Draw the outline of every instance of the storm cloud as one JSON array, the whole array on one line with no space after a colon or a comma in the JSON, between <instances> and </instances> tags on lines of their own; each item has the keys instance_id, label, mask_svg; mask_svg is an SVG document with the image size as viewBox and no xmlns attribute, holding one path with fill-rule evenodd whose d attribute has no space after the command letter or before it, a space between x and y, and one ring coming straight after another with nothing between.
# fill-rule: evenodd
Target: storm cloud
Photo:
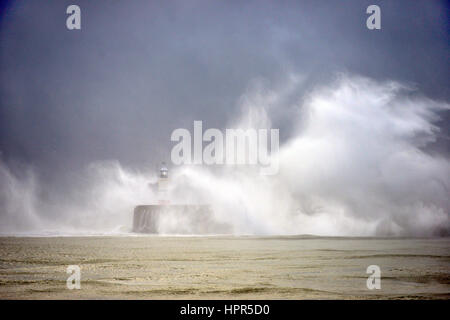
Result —
<instances>
[{"instance_id":1,"label":"storm cloud","mask_svg":"<svg viewBox=\"0 0 450 320\"><path fill-rule=\"evenodd\" d=\"M136 202L149 201L154 196L143 188L160 162L170 159L170 133L177 128L190 128L194 120L202 120L207 127L224 128L242 118L243 99L257 92L272 127L279 128L284 164L307 185L298 185L280 173L281 184L287 188L286 217L292 217L292 210L304 216L303 222L314 216L312 208L320 205L332 218L338 210L347 217L368 220L364 234L434 234L448 231L448 166L450 150L448 102L450 98L448 61L449 43L448 5L443 1L377 1L382 13L382 30L366 29L366 8L374 1L249 1L245 2L225 1L75 1L81 7L82 29L69 31L66 27L66 9L73 1L7 1L2 3L0 15L0 215L2 230L43 230L57 217L73 226L75 217L102 211L103 205L93 201L92 194L102 194L114 204L118 225L126 224L131 215L127 210ZM332 171L333 165L315 171L331 181L325 187L317 176L304 174L304 139L329 134L334 124L345 154L354 171ZM294 228L257 226L237 219L237 230L251 233L316 232L324 234L355 234L354 230L342 228ZM317 110L316 100L308 104L313 94L324 99L332 106L334 102L327 90L347 95L322 117L307 118L306 110ZM369 165L391 175L388 181L359 173ZM361 104L354 112L355 121L340 117L336 110L346 110L353 99ZM412 190L410 184L430 183L425 191ZM424 229L408 221L422 218L429 222ZM361 148L373 147L373 152L355 152L355 142ZM401 157L403 151L410 156L403 160L387 157L393 153ZM399 99L409 111L396 111ZM355 193L346 187L345 180L360 191ZM382 103L376 99L378 94L390 96ZM280 99L271 104L267 91ZM407 212L414 212L409 219L403 219ZM328 146L319 152L336 150ZM401 170L396 170L400 163L407 163ZM98 214L98 225L102 224L102 214ZM246 215L257 214L251 207ZM374 208L386 209L382 215ZM332 121L327 126L319 121ZM410 152L421 153L412 158ZM371 201L362 201L371 194Z\"/></svg>"}]
</instances>

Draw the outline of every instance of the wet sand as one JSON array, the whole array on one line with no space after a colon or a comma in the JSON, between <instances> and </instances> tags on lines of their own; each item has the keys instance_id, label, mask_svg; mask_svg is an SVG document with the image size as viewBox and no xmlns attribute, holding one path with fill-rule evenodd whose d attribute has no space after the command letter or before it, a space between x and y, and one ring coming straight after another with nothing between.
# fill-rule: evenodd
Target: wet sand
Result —
<instances>
[{"instance_id":1,"label":"wet sand","mask_svg":"<svg viewBox=\"0 0 450 320\"><path fill-rule=\"evenodd\" d=\"M450 299L450 238L426 239L333 238L304 236L282 237L228 237L221 236L201 237L129 236L87 237L0 237L0 299L381 299ZM366 284L367 277L366 270L369 265L378 265L381 270L381 290L368 290ZM79 265L81 269L81 290L69 290L66 286L68 265Z\"/></svg>"}]
</instances>

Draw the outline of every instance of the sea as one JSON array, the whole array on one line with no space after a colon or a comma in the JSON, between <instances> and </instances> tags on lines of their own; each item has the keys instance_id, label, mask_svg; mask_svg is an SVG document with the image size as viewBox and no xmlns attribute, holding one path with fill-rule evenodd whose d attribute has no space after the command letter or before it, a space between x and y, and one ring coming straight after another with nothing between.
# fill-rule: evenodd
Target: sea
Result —
<instances>
[{"instance_id":1,"label":"sea","mask_svg":"<svg viewBox=\"0 0 450 320\"><path fill-rule=\"evenodd\" d=\"M450 238L379 238L323 237L307 235L291 236L192 236L124 234L120 235L60 236L0 236L0 299L298 299L450 299Z\"/></svg>"}]
</instances>

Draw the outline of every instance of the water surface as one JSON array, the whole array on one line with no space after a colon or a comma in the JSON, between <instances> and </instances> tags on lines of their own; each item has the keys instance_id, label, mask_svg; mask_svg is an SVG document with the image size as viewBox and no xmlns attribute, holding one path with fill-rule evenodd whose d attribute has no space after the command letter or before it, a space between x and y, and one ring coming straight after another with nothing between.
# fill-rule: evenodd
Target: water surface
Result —
<instances>
[{"instance_id":1,"label":"water surface","mask_svg":"<svg viewBox=\"0 0 450 320\"><path fill-rule=\"evenodd\" d=\"M362 299L448 299L450 295L450 238L430 239L385 238L336 238L303 236L253 237L212 236L204 237L144 236L104 236L94 237L0 237L0 298L5 299ZM81 269L81 290L70 290L66 289L67 265L79 265ZM381 270L381 290L368 290L366 285L367 277L366 270L369 265L378 265Z\"/></svg>"}]
</instances>

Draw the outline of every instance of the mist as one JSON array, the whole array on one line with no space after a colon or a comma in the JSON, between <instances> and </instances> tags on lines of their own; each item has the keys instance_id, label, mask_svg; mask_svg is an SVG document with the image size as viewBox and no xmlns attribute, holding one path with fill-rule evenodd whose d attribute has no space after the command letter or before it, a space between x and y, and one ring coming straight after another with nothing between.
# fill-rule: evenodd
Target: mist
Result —
<instances>
[{"instance_id":1,"label":"mist","mask_svg":"<svg viewBox=\"0 0 450 320\"><path fill-rule=\"evenodd\" d=\"M259 176L257 171L246 168L238 170L226 169L218 174L195 168L181 169L180 175L187 177L184 181L189 181L183 188L192 189L215 205L222 221L231 221L238 232L252 234L299 234L379 236L426 236L449 235L449 202L450 164L447 157L426 151L426 146L435 141L440 128L434 124L439 120L438 113L449 109L448 103L434 101L420 95L414 95L411 88L395 82L382 83L357 76L339 75L335 82L325 87L317 88L296 104L298 115L293 119L296 129L294 134L281 146L279 155L280 173L274 176ZM291 94L299 84L297 80L290 80L290 90L270 91L259 90L246 95L246 112L243 117L255 124L267 123L267 115ZM264 101L273 102L267 106Z\"/></svg>"},{"instance_id":2,"label":"mist","mask_svg":"<svg viewBox=\"0 0 450 320\"><path fill-rule=\"evenodd\" d=\"M289 115L294 129L292 134L280 147L280 153L271 156L278 158L280 168L278 174L271 176L260 175L257 168L249 166L234 166L214 167L189 165L171 168L170 198L173 204L210 204L214 211L214 218L217 222L230 224L233 234L274 235L310 234L333 236L441 236L450 233L449 210L450 163L445 156L427 150L426 146L435 142L440 129L436 124L440 121L439 113L450 108L446 102L432 100L397 82L381 82L363 77L340 74L326 86L317 87L299 100L293 99L305 84L301 76L291 75L273 88L254 84L238 99L240 114L226 126L230 128L271 127L271 118L287 117L276 113L290 108L296 117ZM156 171L142 172L123 167L117 160L94 162L72 178L71 186L46 199L40 195L39 181L29 167L21 177L15 176L3 163L1 167L2 220L1 233L59 234L118 234L131 232L132 211L135 205L157 203L159 197L149 185L157 180ZM158 228L164 234L176 234L190 229L184 220L174 221L166 218Z\"/></svg>"}]
</instances>

